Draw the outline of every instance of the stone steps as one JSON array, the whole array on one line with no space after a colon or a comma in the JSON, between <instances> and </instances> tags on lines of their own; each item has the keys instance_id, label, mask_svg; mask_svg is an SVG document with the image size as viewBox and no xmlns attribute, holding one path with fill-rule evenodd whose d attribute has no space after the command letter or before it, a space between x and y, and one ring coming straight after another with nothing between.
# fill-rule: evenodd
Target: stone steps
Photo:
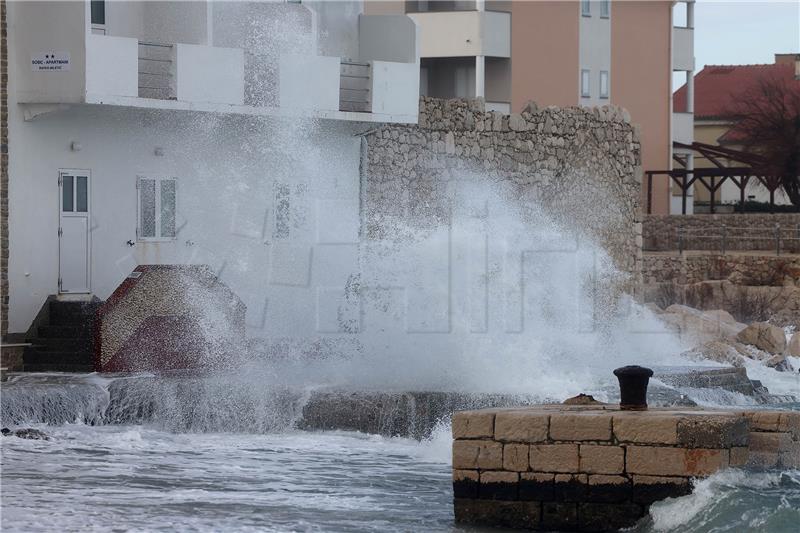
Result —
<instances>
[{"instance_id":1,"label":"stone steps","mask_svg":"<svg viewBox=\"0 0 800 533\"><path fill-rule=\"evenodd\" d=\"M62 301L50 299L47 303L47 322L37 327L37 336L27 340L32 344L23 352L23 370L31 372L55 371L72 372L91 372L93 368L93 340L92 336L96 309L103 303L95 299L91 301Z\"/></svg>"}]
</instances>

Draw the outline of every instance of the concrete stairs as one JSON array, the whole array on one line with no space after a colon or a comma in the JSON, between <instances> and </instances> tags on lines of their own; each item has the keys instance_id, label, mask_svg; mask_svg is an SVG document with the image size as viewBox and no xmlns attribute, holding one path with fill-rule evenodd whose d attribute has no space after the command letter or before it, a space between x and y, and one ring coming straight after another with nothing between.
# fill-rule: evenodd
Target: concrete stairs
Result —
<instances>
[{"instance_id":1,"label":"concrete stairs","mask_svg":"<svg viewBox=\"0 0 800 533\"><path fill-rule=\"evenodd\" d=\"M95 311L103 303L99 300L89 301L61 301L52 299L44 304L48 307L42 321L35 329L35 336L26 340L31 344L23 354L23 370L29 372L59 371L64 372L91 372L93 368L93 332Z\"/></svg>"}]
</instances>

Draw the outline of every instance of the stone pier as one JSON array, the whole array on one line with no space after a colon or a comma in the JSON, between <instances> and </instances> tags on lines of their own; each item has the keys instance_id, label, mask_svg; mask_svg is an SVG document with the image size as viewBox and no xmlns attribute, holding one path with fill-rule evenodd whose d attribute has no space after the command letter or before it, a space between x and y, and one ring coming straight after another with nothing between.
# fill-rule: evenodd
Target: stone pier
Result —
<instances>
[{"instance_id":1,"label":"stone pier","mask_svg":"<svg viewBox=\"0 0 800 533\"><path fill-rule=\"evenodd\" d=\"M622 411L611 405L573 406L553 405L514 409L492 409L458 412L453 417L453 483L455 519L461 523L531 529L580 531L603 531L629 527L646 514L652 502L691 493L691 479L705 477L727 467L782 468L800 468L800 412L778 411L743 412L694 409L651 409L647 411Z\"/></svg>"}]
</instances>

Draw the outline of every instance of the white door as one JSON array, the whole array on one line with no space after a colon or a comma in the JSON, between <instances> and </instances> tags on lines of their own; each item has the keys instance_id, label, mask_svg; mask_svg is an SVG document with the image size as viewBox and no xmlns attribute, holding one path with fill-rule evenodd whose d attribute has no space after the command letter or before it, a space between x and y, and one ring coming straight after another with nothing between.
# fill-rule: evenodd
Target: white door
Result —
<instances>
[{"instance_id":1,"label":"white door","mask_svg":"<svg viewBox=\"0 0 800 533\"><path fill-rule=\"evenodd\" d=\"M90 293L90 171L64 170L59 172L59 200L60 204L59 237L59 293Z\"/></svg>"}]
</instances>

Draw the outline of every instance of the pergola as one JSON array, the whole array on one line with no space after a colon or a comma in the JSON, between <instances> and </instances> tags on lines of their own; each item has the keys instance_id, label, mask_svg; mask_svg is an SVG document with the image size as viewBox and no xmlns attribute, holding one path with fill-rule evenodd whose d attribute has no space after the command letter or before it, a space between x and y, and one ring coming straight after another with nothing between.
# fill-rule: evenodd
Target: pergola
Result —
<instances>
[{"instance_id":1,"label":"pergola","mask_svg":"<svg viewBox=\"0 0 800 533\"><path fill-rule=\"evenodd\" d=\"M765 160L758 155L698 142L687 144L673 141L673 147L682 150L685 154L674 153L673 159L683 167L670 170L651 170L645 172L647 183L647 213L651 214L653 176L668 175L682 190L682 214L686 214L686 207L688 192L695 183L701 184L710 192L710 213L715 213L715 194L727 179L737 186L740 192L740 208L743 213L745 200L745 190L751 179L757 179L770 193L770 212L774 211L775 191L780 188L780 177L769 174L766 170ZM715 167L687 169L687 159L685 155L689 151L693 152L713 163Z\"/></svg>"}]
</instances>

